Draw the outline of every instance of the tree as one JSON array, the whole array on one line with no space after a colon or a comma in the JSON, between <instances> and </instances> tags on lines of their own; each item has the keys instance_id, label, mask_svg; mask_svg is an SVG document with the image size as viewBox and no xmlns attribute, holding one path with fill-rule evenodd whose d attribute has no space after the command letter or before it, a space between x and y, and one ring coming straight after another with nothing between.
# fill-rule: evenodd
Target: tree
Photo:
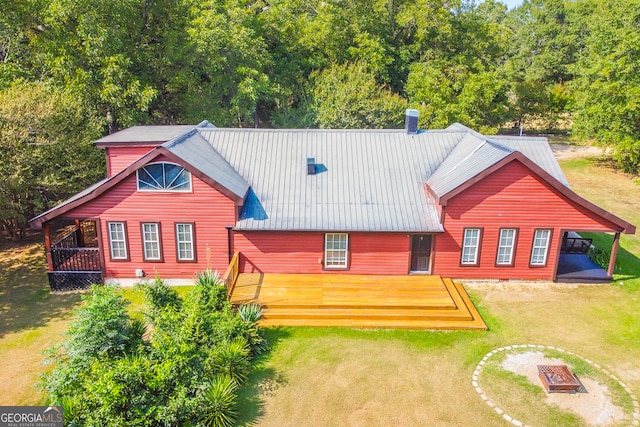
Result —
<instances>
[{"instance_id":1,"label":"tree","mask_svg":"<svg viewBox=\"0 0 640 427\"><path fill-rule=\"evenodd\" d=\"M623 2L608 0L601 0L596 3L596 7L589 23L585 49L581 54L577 64L580 76L575 83L575 134L580 137L587 138L593 137L600 143L614 148L616 161L626 172L640 172L640 33L637 26L640 21L640 1L634 0Z\"/></svg>"},{"instance_id":2,"label":"tree","mask_svg":"<svg viewBox=\"0 0 640 427\"><path fill-rule=\"evenodd\" d=\"M0 207L0 225L12 238L22 238L27 220L104 176L103 154L90 143L100 135L99 120L87 113L81 101L72 95L45 83L20 83L0 91Z\"/></svg>"},{"instance_id":3,"label":"tree","mask_svg":"<svg viewBox=\"0 0 640 427\"><path fill-rule=\"evenodd\" d=\"M318 125L322 128L388 128L401 127L404 119L404 111L407 105L406 100L390 91L383 86L376 84L373 74L365 69L362 64L349 64L345 65L336 65L326 70L312 75L313 85L312 91L313 99L311 107Z\"/></svg>"}]
</instances>

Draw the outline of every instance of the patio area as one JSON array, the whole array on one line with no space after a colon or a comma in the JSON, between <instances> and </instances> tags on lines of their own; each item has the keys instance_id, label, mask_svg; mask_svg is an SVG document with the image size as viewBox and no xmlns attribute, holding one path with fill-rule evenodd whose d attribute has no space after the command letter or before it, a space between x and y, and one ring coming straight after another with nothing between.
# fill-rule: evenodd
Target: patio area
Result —
<instances>
[{"instance_id":1,"label":"patio area","mask_svg":"<svg viewBox=\"0 0 640 427\"><path fill-rule=\"evenodd\" d=\"M566 283L608 283L612 281L612 277L608 275L608 272L591 260L586 254L570 253L564 253L560 255L556 279L557 282Z\"/></svg>"},{"instance_id":2,"label":"patio area","mask_svg":"<svg viewBox=\"0 0 640 427\"><path fill-rule=\"evenodd\" d=\"M233 305L255 303L262 305L264 309L261 326L336 326L366 328L449 329L488 329L462 286L439 276L382 276L331 274L243 274L239 275L229 297Z\"/></svg>"}]
</instances>

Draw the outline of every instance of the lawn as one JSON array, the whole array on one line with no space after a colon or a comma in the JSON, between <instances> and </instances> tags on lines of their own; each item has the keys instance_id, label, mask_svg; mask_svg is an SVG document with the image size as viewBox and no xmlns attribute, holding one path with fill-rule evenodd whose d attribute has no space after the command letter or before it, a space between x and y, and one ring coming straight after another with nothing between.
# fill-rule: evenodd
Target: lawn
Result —
<instances>
[{"instance_id":1,"label":"lawn","mask_svg":"<svg viewBox=\"0 0 640 427\"><path fill-rule=\"evenodd\" d=\"M476 365L489 350L506 345L535 343L563 348L600 364L621 378L636 394L640 395L640 319L640 239L636 236L623 236L619 259L622 270L614 284L603 286L530 285L506 284L470 287L469 292L489 327L488 332L453 332L358 330L334 328L276 328L265 331L272 347L270 352L261 356L248 384L241 390L240 425L361 425L365 426L408 425L451 426L459 425L504 426L506 422L483 402L471 385L471 377ZM69 311L79 303L79 295L52 295L47 290L41 243L28 242L18 246L0 248L0 295L3 307L0 317L0 359L6 364L0 375L0 404L39 404L41 397L31 386L40 370L41 351L63 331L69 319ZM640 225L640 189L633 178L611 170L607 164L590 158L562 161L563 168L574 189L589 199L611 210L634 224ZM134 300L133 308L139 307L139 297L128 291Z\"/></svg>"}]
</instances>

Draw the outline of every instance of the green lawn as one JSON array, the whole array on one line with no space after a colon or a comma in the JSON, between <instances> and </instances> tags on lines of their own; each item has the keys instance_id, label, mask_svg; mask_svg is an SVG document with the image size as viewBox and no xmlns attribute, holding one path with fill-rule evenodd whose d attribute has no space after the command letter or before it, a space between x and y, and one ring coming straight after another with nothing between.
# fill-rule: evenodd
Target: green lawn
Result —
<instances>
[{"instance_id":1,"label":"green lawn","mask_svg":"<svg viewBox=\"0 0 640 427\"><path fill-rule=\"evenodd\" d=\"M471 377L476 365L486 352L500 346L530 343L560 347L596 362L617 375L639 396L640 389L640 240L637 236L623 236L619 260L621 271L612 285L578 287L511 284L471 288L469 292L489 327L488 332L453 332L358 330L334 328L277 328L266 330L272 351L261 356L248 384L241 390L240 425L357 425L502 426L507 423L480 399L471 384ZM47 290L42 247L39 243L28 243L15 247L2 248L0 254L0 295L3 307L0 317L0 359L6 363L0 374L0 404L38 404L41 398L31 386L40 370L41 350L62 332L68 321L68 313L79 301L78 295L51 295ZM598 161L581 159L562 162L562 166L574 190L635 224L640 225L640 188L631 177L617 173ZM536 413L537 401L523 401L523 414ZM132 311L140 307L140 297L132 290L126 294L133 299ZM596 243L609 237L600 235ZM553 410L549 418L558 416ZM522 420L535 424L535 420Z\"/></svg>"}]
</instances>

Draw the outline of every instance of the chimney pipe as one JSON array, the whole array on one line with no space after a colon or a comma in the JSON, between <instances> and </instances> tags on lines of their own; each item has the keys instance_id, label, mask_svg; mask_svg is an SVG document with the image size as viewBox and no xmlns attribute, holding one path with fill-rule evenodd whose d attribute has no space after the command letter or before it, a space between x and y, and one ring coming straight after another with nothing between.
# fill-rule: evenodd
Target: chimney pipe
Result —
<instances>
[{"instance_id":1,"label":"chimney pipe","mask_svg":"<svg viewBox=\"0 0 640 427\"><path fill-rule=\"evenodd\" d=\"M405 130L407 134L418 134L418 125L419 111L415 109L406 109L405 124Z\"/></svg>"},{"instance_id":2,"label":"chimney pipe","mask_svg":"<svg viewBox=\"0 0 640 427\"><path fill-rule=\"evenodd\" d=\"M315 175L316 173L316 169L315 158L307 158L307 174L310 175Z\"/></svg>"}]
</instances>

